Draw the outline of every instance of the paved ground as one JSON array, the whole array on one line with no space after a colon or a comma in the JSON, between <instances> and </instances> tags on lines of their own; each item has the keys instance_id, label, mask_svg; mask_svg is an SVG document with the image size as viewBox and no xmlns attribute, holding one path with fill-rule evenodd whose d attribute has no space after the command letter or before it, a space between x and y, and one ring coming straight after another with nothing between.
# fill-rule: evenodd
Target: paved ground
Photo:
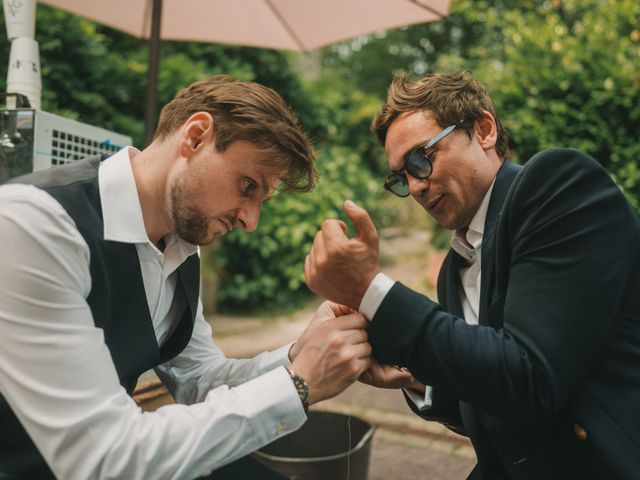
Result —
<instances>
[{"instance_id":1,"label":"paved ground","mask_svg":"<svg viewBox=\"0 0 640 480\"><path fill-rule=\"evenodd\" d=\"M314 409L331 411L356 415L376 426L370 461L369 480L408 479L420 479L447 480L464 479L475 463L475 455L467 439L455 434L438 424L424 421L413 414L406 405L400 392L376 389L357 383L335 398L318 404ZM247 357L264 350L272 349L295 339L304 328L315 306L311 306L292 315L269 319L223 316L216 315L210 319L218 345L231 357ZM385 272L413 288L428 294L433 294L432 278L428 279L428 272L433 269L427 254L428 237L421 233L387 232L386 239L381 242L382 255L385 260Z\"/></svg>"}]
</instances>

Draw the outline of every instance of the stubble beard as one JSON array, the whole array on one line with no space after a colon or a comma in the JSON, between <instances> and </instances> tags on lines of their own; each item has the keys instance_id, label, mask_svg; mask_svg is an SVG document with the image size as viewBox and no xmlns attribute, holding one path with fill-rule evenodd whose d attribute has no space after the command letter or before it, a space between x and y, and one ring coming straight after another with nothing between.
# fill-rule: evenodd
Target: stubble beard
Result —
<instances>
[{"instance_id":1,"label":"stubble beard","mask_svg":"<svg viewBox=\"0 0 640 480\"><path fill-rule=\"evenodd\" d=\"M183 240L189 243L202 246L210 243L214 240L209 234L209 223L206 216L202 212L196 208L183 203L182 198L184 198L182 183L179 182L173 185L171 192L171 197L172 205L171 207L175 233Z\"/></svg>"}]
</instances>

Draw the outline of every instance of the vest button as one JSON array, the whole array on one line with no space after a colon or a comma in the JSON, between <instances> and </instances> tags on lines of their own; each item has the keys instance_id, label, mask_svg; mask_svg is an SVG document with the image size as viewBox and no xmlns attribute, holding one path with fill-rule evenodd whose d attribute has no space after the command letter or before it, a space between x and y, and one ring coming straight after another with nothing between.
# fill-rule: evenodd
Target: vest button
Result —
<instances>
[{"instance_id":1,"label":"vest button","mask_svg":"<svg viewBox=\"0 0 640 480\"><path fill-rule=\"evenodd\" d=\"M574 432L577 438L581 441L586 441L588 437L588 433L587 432L581 425L575 423L574 428Z\"/></svg>"}]
</instances>

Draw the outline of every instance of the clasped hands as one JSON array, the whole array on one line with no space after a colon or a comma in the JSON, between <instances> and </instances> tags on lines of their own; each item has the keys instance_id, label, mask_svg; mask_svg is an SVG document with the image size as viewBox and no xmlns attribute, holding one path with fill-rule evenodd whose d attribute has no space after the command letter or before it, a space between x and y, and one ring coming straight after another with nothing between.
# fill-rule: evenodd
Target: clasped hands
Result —
<instances>
[{"instance_id":1,"label":"clasped hands","mask_svg":"<svg viewBox=\"0 0 640 480\"><path fill-rule=\"evenodd\" d=\"M305 260L305 275L307 284L312 291L329 300L320 306L306 329L289 351L293 369L310 381L310 398L314 390L313 379L305 376L306 366L297 367L296 363L312 350L342 362L336 362L331 366L326 362L334 377L330 381L325 374L324 385L315 386L316 393L323 398L328 398L339 393L356 379L379 388L411 388L424 392L424 385L413 378L409 371L377 362L371 355L371 347L367 339L368 320L358 312L363 297L372 280L379 272L378 234L366 210L347 200L343 209L356 228L356 237L347 238L345 223L339 220L326 220L315 237L312 249ZM317 401L314 394L310 402Z\"/></svg>"}]
</instances>

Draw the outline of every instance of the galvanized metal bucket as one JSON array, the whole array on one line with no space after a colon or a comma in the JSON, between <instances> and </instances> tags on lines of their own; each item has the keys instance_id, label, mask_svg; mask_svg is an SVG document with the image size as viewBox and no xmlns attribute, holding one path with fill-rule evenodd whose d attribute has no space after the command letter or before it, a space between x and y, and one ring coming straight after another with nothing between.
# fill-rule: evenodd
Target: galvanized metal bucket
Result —
<instances>
[{"instance_id":1,"label":"galvanized metal bucket","mask_svg":"<svg viewBox=\"0 0 640 480\"><path fill-rule=\"evenodd\" d=\"M301 429L270 444L253 454L254 458L292 480L367 480L368 468L374 427L360 418L337 413L309 411L308 420Z\"/></svg>"}]
</instances>

